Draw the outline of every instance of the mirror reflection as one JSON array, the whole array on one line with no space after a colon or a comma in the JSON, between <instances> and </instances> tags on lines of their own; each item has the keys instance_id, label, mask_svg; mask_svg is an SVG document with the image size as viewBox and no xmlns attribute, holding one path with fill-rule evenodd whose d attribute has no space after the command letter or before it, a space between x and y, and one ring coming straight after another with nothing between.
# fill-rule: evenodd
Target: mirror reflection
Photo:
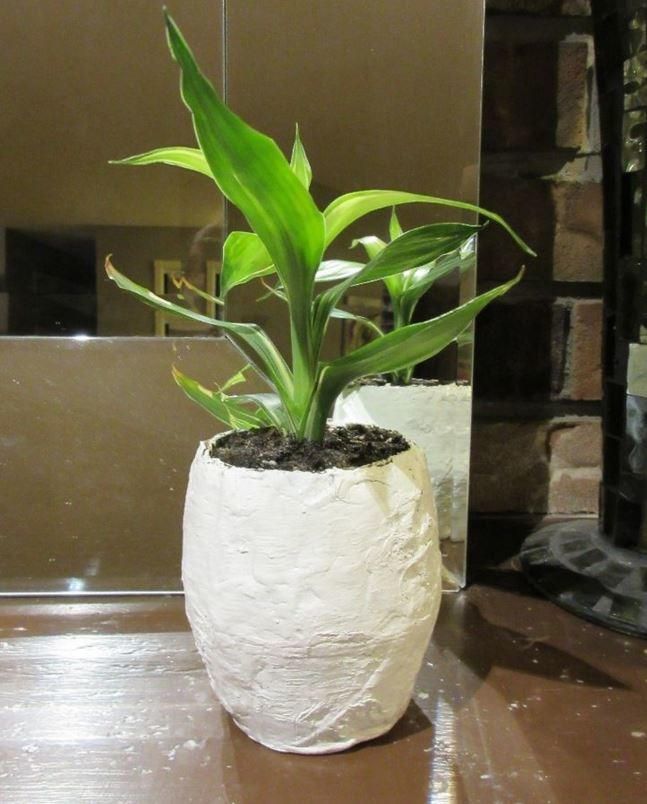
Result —
<instances>
[{"instance_id":1,"label":"mirror reflection","mask_svg":"<svg viewBox=\"0 0 647 804\"><path fill-rule=\"evenodd\" d=\"M245 226L230 210L228 217L213 183L196 174L164 166L132 167L109 165L109 161L162 146L194 144L190 118L178 95L178 72L164 41L160 0L23 0L0 5L3 36L0 131L7 146L0 156L0 335L0 388L4 402L0 440L0 468L6 481L0 516L4 529L0 541L1 593L52 591L178 591L182 509L187 469L197 441L219 430L217 423L181 397L168 375L172 361L207 383L222 382L242 365L239 353L207 328L167 319L123 293L104 276L106 254L135 281L168 296L186 295L181 278L218 295L221 246L227 231ZM297 122L314 172L313 193L322 208L335 196L360 188L396 188L476 202L478 194L483 3L470 0L414 0L406 9L387 0L227 0L173 0L171 9L201 65L219 87L226 81L229 106L290 152ZM418 369L418 376L435 381L440 413L421 408L420 417L448 421L439 486L445 489L443 547L451 584L461 586L464 573L471 389L471 345L468 338ZM235 288L227 299L227 318L260 323L280 348L290 351L280 303L258 282ZM419 305L418 316L426 319L473 295L474 269L440 279ZM390 313L381 283L354 288L344 307L388 326ZM349 232L329 257L361 258L349 248L353 237L388 234L388 214L377 214ZM353 321L337 320L331 328L324 357L329 358L367 337ZM402 207L401 222L406 229L433 220L459 220L458 214ZM226 20L227 65L223 74L223 16ZM24 489L37 489L37 498L25 498Z\"/></svg>"}]
</instances>

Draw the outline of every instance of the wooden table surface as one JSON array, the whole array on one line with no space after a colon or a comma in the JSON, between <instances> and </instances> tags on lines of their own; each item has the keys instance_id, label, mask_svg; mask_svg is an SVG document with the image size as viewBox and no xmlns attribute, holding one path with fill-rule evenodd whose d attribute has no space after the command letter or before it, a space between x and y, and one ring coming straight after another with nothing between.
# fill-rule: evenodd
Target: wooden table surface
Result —
<instances>
[{"instance_id":1,"label":"wooden table surface","mask_svg":"<svg viewBox=\"0 0 647 804\"><path fill-rule=\"evenodd\" d=\"M580 620L535 596L514 571L492 571L483 583L444 598L441 614L409 711L389 735L341 754L317 757L278 754L252 742L237 729L212 695L184 616L182 597L45 600L6 599L0 603L0 803L5 804L64 804L116 802L267 804L420 804L424 802L630 804L647 801L647 642L604 630Z\"/></svg>"}]
</instances>

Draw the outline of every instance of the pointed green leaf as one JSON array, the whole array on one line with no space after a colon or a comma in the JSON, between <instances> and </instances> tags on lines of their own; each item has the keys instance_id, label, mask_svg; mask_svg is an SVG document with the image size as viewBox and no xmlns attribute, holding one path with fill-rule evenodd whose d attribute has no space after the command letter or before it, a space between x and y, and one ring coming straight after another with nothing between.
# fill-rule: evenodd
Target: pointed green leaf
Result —
<instances>
[{"instance_id":1,"label":"pointed green leaf","mask_svg":"<svg viewBox=\"0 0 647 804\"><path fill-rule=\"evenodd\" d=\"M210 302L223 307L225 303L224 300L211 294L196 286L188 280L187 280L185 276L181 276L177 279L172 277L172 281L175 287L179 289L185 287L206 301Z\"/></svg>"},{"instance_id":2,"label":"pointed green leaf","mask_svg":"<svg viewBox=\"0 0 647 804\"><path fill-rule=\"evenodd\" d=\"M251 364L248 364L239 371L230 377L223 385L218 387L218 392L225 393L231 388L237 385L244 383L246 380L245 372L252 368Z\"/></svg>"},{"instance_id":3,"label":"pointed green leaf","mask_svg":"<svg viewBox=\"0 0 647 804\"><path fill-rule=\"evenodd\" d=\"M318 345L322 343L327 327L327 321L331 310L338 305L346 292L352 287L382 279L387 277L432 261L440 255L456 248L482 227L468 224L451 223L429 225L410 230L378 251L376 257L368 262L362 270L338 284L319 294L315 300L314 311L314 342Z\"/></svg>"},{"instance_id":4,"label":"pointed green leaf","mask_svg":"<svg viewBox=\"0 0 647 804\"><path fill-rule=\"evenodd\" d=\"M501 216L476 205L463 202L401 191L379 190L368 190L350 193L339 197L330 204L324 212L326 224L326 245L330 244L341 232L358 219L371 212L391 206L409 203L426 203L460 209L479 214L495 222L504 228L522 250L532 256L536 256L535 252L520 238Z\"/></svg>"},{"instance_id":5,"label":"pointed green leaf","mask_svg":"<svg viewBox=\"0 0 647 804\"><path fill-rule=\"evenodd\" d=\"M371 330L376 336L383 336L384 334L383 330L374 322L370 318L339 308L333 308L329 317L338 319L349 320L359 323Z\"/></svg>"},{"instance_id":6,"label":"pointed green leaf","mask_svg":"<svg viewBox=\"0 0 647 804\"><path fill-rule=\"evenodd\" d=\"M268 292L265 296L261 297L264 299L270 296L274 296L284 302L288 301L285 293L280 286L273 287L263 280L261 280L263 285Z\"/></svg>"},{"instance_id":7,"label":"pointed green leaf","mask_svg":"<svg viewBox=\"0 0 647 804\"><path fill-rule=\"evenodd\" d=\"M458 269L461 276L476 265L475 244L475 239L471 238L461 248L440 257L428 265L417 268L405 275L405 282L401 290L397 294L397 300L400 305L404 321L409 322L413 314L415 307L420 299L433 285L438 280ZM392 289L388 289L393 299ZM392 277L388 279L398 279L401 277Z\"/></svg>"},{"instance_id":8,"label":"pointed green leaf","mask_svg":"<svg viewBox=\"0 0 647 804\"><path fill-rule=\"evenodd\" d=\"M395 206L392 208L389 224L389 235L391 241L403 234L403 230L398 219Z\"/></svg>"},{"instance_id":9,"label":"pointed green leaf","mask_svg":"<svg viewBox=\"0 0 647 804\"><path fill-rule=\"evenodd\" d=\"M409 230L384 247L378 250L375 257L370 260L362 271L347 280L349 287L369 283L426 264L459 247L468 239L480 230L480 226L458 223L436 223Z\"/></svg>"},{"instance_id":10,"label":"pointed green leaf","mask_svg":"<svg viewBox=\"0 0 647 804\"><path fill-rule=\"evenodd\" d=\"M206 388L194 379L190 378L173 366L172 370L173 378L191 400L197 403L211 414L230 427L237 429L251 429L265 426L269 423L264 411L251 411L244 407L246 400L242 401L236 397L227 395L222 392L212 391Z\"/></svg>"},{"instance_id":11,"label":"pointed green leaf","mask_svg":"<svg viewBox=\"0 0 647 804\"><path fill-rule=\"evenodd\" d=\"M239 232L235 231L230 233L225 243L223 251L223 264L221 272L221 286L224 297L235 286L243 284L253 279L274 273L275 269L272 260L258 235L250 232ZM299 136L299 131L297 125L290 167L292 171L307 189L310 184L312 174L309 162Z\"/></svg>"},{"instance_id":12,"label":"pointed green leaf","mask_svg":"<svg viewBox=\"0 0 647 804\"><path fill-rule=\"evenodd\" d=\"M256 358L251 362L268 383L274 387L284 401L291 399L293 392L293 385L291 373L282 356L262 328L255 324L242 324L219 319L214 319L201 313L180 306L159 296L129 279L115 268L107 256L105 267L108 276L122 289L137 297L152 307L177 316L222 329L239 339L255 353Z\"/></svg>"},{"instance_id":13,"label":"pointed green leaf","mask_svg":"<svg viewBox=\"0 0 647 804\"><path fill-rule=\"evenodd\" d=\"M218 96L213 87L200 71L189 48L173 20L166 14L167 33L171 52L181 68L181 86L182 98L192 114L197 139L213 175L222 192L244 215L265 246L289 295L298 298L308 298L311 285L324 248L324 225L323 218L310 195L295 175L275 142L254 129L228 109Z\"/></svg>"},{"instance_id":14,"label":"pointed green leaf","mask_svg":"<svg viewBox=\"0 0 647 804\"><path fill-rule=\"evenodd\" d=\"M294 431L294 424L278 395L269 393L256 393L254 394L244 394L237 397L240 401L246 401L257 405L262 413L267 419L267 423L285 432L290 432Z\"/></svg>"},{"instance_id":15,"label":"pointed green leaf","mask_svg":"<svg viewBox=\"0 0 647 804\"><path fill-rule=\"evenodd\" d=\"M295 138L291 156L290 167L292 171L307 190L310 186L312 177L312 170L300 137L298 124L295 131Z\"/></svg>"},{"instance_id":16,"label":"pointed green leaf","mask_svg":"<svg viewBox=\"0 0 647 804\"><path fill-rule=\"evenodd\" d=\"M213 179L213 175L201 150L193 148L179 146L162 148L118 160L111 160L109 164L122 165L143 165L164 164L184 168L204 175Z\"/></svg>"},{"instance_id":17,"label":"pointed green leaf","mask_svg":"<svg viewBox=\"0 0 647 804\"><path fill-rule=\"evenodd\" d=\"M342 389L351 382L365 376L396 371L416 364L435 355L457 338L487 304L505 293L519 281L523 274L523 269L514 279L485 293L478 296L457 308L436 318L423 322L409 325L393 331L363 346L347 355L325 364L320 375L320 390L324 406L330 406Z\"/></svg>"},{"instance_id":18,"label":"pointed green leaf","mask_svg":"<svg viewBox=\"0 0 647 804\"><path fill-rule=\"evenodd\" d=\"M326 317L347 291L351 287L379 280L433 261L440 255L453 250L474 234L480 227L467 224L432 224L408 231L381 249L373 242L377 255L367 263L362 270L320 294L316 301L316 320L320 327L322 317Z\"/></svg>"},{"instance_id":19,"label":"pointed green leaf","mask_svg":"<svg viewBox=\"0 0 647 804\"><path fill-rule=\"evenodd\" d=\"M361 238L357 238L351 242L351 249L358 245L362 245L367 255L370 260L376 259L379 254L386 248L387 244L379 238L375 236L366 236Z\"/></svg>"},{"instance_id":20,"label":"pointed green leaf","mask_svg":"<svg viewBox=\"0 0 647 804\"><path fill-rule=\"evenodd\" d=\"M344 280L359 273L365 267L364 263L341 260L326 260L321 263L316 274L316 282L327 282Z\"/></svg>"},{"instance_id":21,"label":"pointed green leaf","mask_svg":"<svg viewBox=\"0 0 647 804\"><path fill-rule=\"evenodd\" d=\"M220 274L220 286L223 297L227 295L233 287L243 284L253 279L274 273L274 267L267 250L258 236L251 232L233 231L226 238L223 248L223 261Z\"/></svg>"}]
</instances>

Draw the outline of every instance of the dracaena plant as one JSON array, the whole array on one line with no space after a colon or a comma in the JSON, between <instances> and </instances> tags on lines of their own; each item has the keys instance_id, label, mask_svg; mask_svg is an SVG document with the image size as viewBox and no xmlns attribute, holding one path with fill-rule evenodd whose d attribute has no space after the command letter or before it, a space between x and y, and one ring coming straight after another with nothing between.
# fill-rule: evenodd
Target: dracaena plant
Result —
<instances>
[{"instance_id":1,"label":"dracaena plant","mask_svg":"<svg viewBox=\"0 0 647 804\"><path fill-rule=\"evenodd\" d=\"M165 163L201 173L213 180L225 197L241 211L253 231L231 231L224 244L219 303L233 287L275 273L285 300L291 340L291 354L289 363L259 325L213 318L165 299L125 277L107 260L105 269L118 286L160 310L222 329L241 349L274 393L258 395L228 393L240 376L221 389L211 390L174 369L174 378L188 396L229 426L239 429L273 426L300 439L322 441L332 404L345 386L361 377L405 369L437 353L460 335L480 310L515 284L521 275L437 318L402 327L334 360L322 361L320 354L328 325L349 287L382 280L429 263L446 253L461 248L481 229L480 225L434 223L402 233L351 274L320 291L316 281L335 271L335 262L323 260L327 247L352 223L372 211L409 203L440 204L476 213L501 225L526 253L533 253L500 216L466 203L401 191L369 190L342 195L320 212L309 191L312 172L298 133L289 163L274 141L246 124L226 106L199 68L178 27L167 13L166 28L171 54L180 67L182 99L192 115L198 148L178 147L163 148L119 161L131 165Z\"/></svg>"},{"instance_id":2,"label":"dracaena plant","mask_svg":"<svg viewBox=\"0 0 647 804\"><path fill-rule=\"evenodd\" d=\"M420 300L432 287L436 281L456 271L461 275L474 268L476 261L476 234L467 237L459 246L440 254L427 264L420 265L385 277L383 282L390 301L393 318L393 331L412 324L415 311ZM363 266L359 263L339 260L329 266L322 266L317 274L317 281L328 281L344 279L359 272ZM377 236L369 235L352 241L352 247L362 246L369 260L375 260L389 244ZM389 373L389 379L393 384L406 385L411 383L415 366L409 365ZM347 311L339 311L338 316L351 319L370 328L372 334L381 337L384 333L379 326L370 320ZM389 225L389 242L393 242L404 234L395 209L392 209Z\"/></svg>"}]
</instances>

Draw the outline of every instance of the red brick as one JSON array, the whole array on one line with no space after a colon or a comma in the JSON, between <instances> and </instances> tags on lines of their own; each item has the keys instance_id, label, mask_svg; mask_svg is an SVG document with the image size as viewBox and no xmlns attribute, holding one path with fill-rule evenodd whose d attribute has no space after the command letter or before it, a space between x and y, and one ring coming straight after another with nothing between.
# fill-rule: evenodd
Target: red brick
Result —
<instances>
[{"instance_id":1,"label":"red brick","mask_svg":"<svg viewBox=\"0 0 647 804\"><path fill-rule=\"evenodd\" d=\"M596 400L601 398L601 352L602 330L602 302L598 300L579 300L573 306L571 317L571 330L569 354L569 372L568 395L573 400Z\"/></svg>"},{"instance_id":2,"label":"red brick","mask_svg":"<svg viewBox=\"0 0 647 804\"><path fill-rule=\"evenodd\" d=\"M522 42L494 40L485 44L483 112L483 148L487 153L513 149L546 150L554 147L557 122L556 95L558 82L558 59L559 45L558 41Z\"/></svg>"},{"instance_id":3,"label":"red brick","mask_svg":"<svg viewBox=\"0 0 647 804\"><path fill-rule=\"evenodd\" d=\"M598 500L601 472L599 468L584 468L580 469L560 469L551 474L548 502L549 512L553 514L598 514Z\"/></svg>"},{"instance_id":4,"label":"red brick","mask_svg":"<svg viewBox=\"0 0 647 804\"><path fill-rule=\"evenodd\" d=\"M504 421L500 422L475 422L473 432L470 483L470 507L473 511L486 512L545 512L547 508L549 473L547 444L548 440L549 422L543 421L521 422Z\"/></svg>"},{"instance_id":5,"label":"red brick","mask_svg":"<svg viewBox=\"0 0 647 804\"><path fill-rule=\"evenodd\" d=\"M539 257L533 258L522 252L506 233L496 226L490 225L479 238L478 278L502 280L512 277L524 263L527 268L526 280L551 279L555 208L551 183L540 179L518 179L484 174L482 178L481 205L501 214L536 252Z\"/></svg>"},{"instance_id":6,"label":"red brick","mask_svg":"<svg viewBox=\"0 0 647 804\"><path fill-rule=\"evenodd\" d=\"M549 443L551 472L563 468L599 468L601 464L601 424L598 418L591 419L582 417L569 419L557 424L550 434Z\"/></svg>"},{"instance_id":7,"label":"red brick","mask_svg":"<svg viewBox=\"0 0 647 804\"><path fill-rule=\"evenodd\" d=\"M555 142L558 147L582 149L588 141L588 66L589 46L585 40L561 42L559 46L558 65L558 82L556 102L557 106L557 122Z\"/></svg>"},{"instance_id":8,"label":"red brick","mask_svg":"<svg viewBox=\"0 0 647 804\"><path fill-rule=\"evenodd\" d=\"M564 370L566 359L568 319L568 307L560 302L554 303L552 299L522 299L511 300L505 299L490 304L477 318L475 332L474 385L476 395L486 398L547 399L561 394L564 384Z\"/></svg>"},{"instance_id":9,"label":"red brick","mask_svg":"<svg viewBox=\"0 0 647 804\"><path fill-rule=\"evenodd\" d=\"M602 190L601 185L593 182L582 184L559 182L553 185L552 194L555 211L555 227L553 247L553 279L560 281L602 281L603 249Z\"/></svg>"}]
</instances>

